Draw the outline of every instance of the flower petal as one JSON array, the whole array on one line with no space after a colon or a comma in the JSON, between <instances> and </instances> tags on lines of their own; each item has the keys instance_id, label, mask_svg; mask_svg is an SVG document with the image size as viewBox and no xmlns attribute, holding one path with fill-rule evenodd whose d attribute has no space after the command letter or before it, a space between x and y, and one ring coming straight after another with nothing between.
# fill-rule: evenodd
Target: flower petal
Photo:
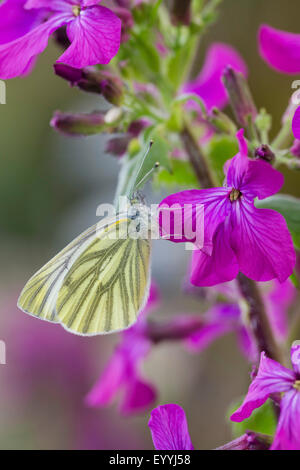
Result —
<instances>
[{"instance_id":1,"label":"flower petal","mask_svg":"<svg viewBox=\"0 0 300 470\"><path fill-rule=\"evenodd\" d=\"M256 197L263 199L274 194L280 190L284 182L284 178L282 174L276 170L267 162L260 160L251 160L247 157L248 153L248 148L247 143L244 137L244 130L240 129L236 136L239 143L239 153L232 159L225 163L224 170L227 175L227 185L241 191L243 195L250 199L254 199Z\"/></svg>"},{"instance_id":2,"label":"flower petal","mask_svg":"<svg viewBox=\"0 0 300 470\"><path fill-rule=\"evenodd\" d=\"M151 417L148 424L150 428L154 445L157 450L192 450L194 449L190 438L186 416L184 411L178 404L166 404L168 405L163 405L156 408L151 412Z\"/></svg>"},{"instance_id":3,"label":"flower petal","mask_svg":"<svg viewBox=\"0 0 300 470\"><path fill-rule=\"evenodd\" d=\"M160 203L159 210L159 217L162 237L174 242L190 242L197 243L197 246L208 254L212 254L212 239L217 228L224 220L230 208L230 203L228 197L228 190L225 188L210 188L212 189L183 191L169 196ZM204 231L204 237L196 235L202 243L199 245L195 239L190 237L192 230L197 227ZM204 213L199 210L204 208ZM204 215L204 221L202 217L198 217Z\"/></svg>"},{"instance_id":4,"label":"flower petal","mask_svg":"<svg viewBox=\"0 0 300 470\"><path fill-rule=\"evenodd\" d=\"M46 22L36 27L23 36L16 39L9 43L0 45L0 79L9 79L21 75L26 72L34 57L42 52L47 46L49 36L57 29L67 23L70 19L69 15L64 15L63 14L54 16Z\"/></svg>"},{"instance_id":5,"label":"flower petal","mask_svg":"<svg viewBox=\"0 0 300 470\"><path fill-rule=\"evenodd\" d=\"M294 389L285 394L281 401L281 409L280 416L271 450L300 450L300 392Z\"/></svg>"},{"instance_id":6,"label":"flower petal","mask_svg":"<svg viewBox=\"0 0 300 470\"><path fill-rule=\"evenodd\" d=\"M284 367L277 362L266 357L264 351L261 355L260 363L258 373L256 377L251 384L244 401L237 411L235 411L231 417L231 421L240 422L247 418L252 414L253 410L263 405L271 394L289 391L292 387L295 377L294 372Z\"/></svg>"},{"instance_id":7,"label":"flower petal","mask_svg":"<svg viewBox=\"0 0 300 470\"><path fill-rule=\"evenodd\" d=\"M291 360L293 367L293 368L297 375L298 380L300 380L300 341L295 341L292 346L291 351Z\"/></svg>"},{"instance_id":8,"label":"flower petal","mask_svg":"<svg viewBox=\"0 0 300 470\"><path fill-rule=\"evenodd\" d=\"M295 139L300 139L300 106L296 109L292 122L292 129Z\"/></svg>"},{"instance_id":9,"label":"flower petal","mask_svg":"<svg viewBox=\"0 0 300 470\"><path fill-rule=\"evenodd\" d=\"M124 374L124 364L121 354L115 353L112 357L106 368L103 373L100 377L98 381L91 390L86 397L85 400L86 405L91 407L106 406L110 404L120 389L126 382L126 378Z\"/></svg>"},{"instance_id":10,"label":"flower petal","mask_svg":"<svg viewBox=\"0 0 300 470\"><path fill-rule=\"evenodd\" d=\"M266 61L268 65L281 72L289 74L296 74L300 72L300 34L295 34L273 28L267 25L262 25L260 28L258 37L259 43L259 48L262 58Z\"/></svg>"},{"instance_id":11,"label":"flower petal","mask_svg":"<svg viewBox=\"0 0 300 470\"><path fill-rule=\"evenodd\" d=\"M248 146L245 138L244 137L244 129L240 129L236 135L239 145L239 153L229 161L225 163L224 167L224 171L227 176L227 185L236 189L239 189L242 184L244 176L248 168L249 162L250 161L247 156L248 154Z\"/></svg>"},{"instance_id":12,"label":"flower petal","mask_svg":"<svg viewBox=\"0 0 300 470\"><path fill-rule=\"evenodd\" d=\"M42 19L41 12L32 11L28 11L24 9L25 0L6 0L0 7L0 44L4 44L12 41L19 37L23 36L40 23L41 19Z\"/></svg>"},{"instance_id":13,"label":"flower petal","mask_svg":"<svg viewBox=\"0 0 300 470\"><path fill-rule=\"evenodd\" d=\"M155 401L157 396L157 392L153 386L139 379L136 379L129 383L125 390L124 398L120 406L120 412L124 415L129 415L143 411L152 405Z\"/></svg>"},{"instance_id":14,"label":"flower petal","mask_svg":"<svg viewBox=\"0 0 300 470\"><path fill-rule=\"evenodd\" d=\"M216 231L213 241L213 251L211 257L202 251L197 250L193 252L191 272L191 283L197 286L212 286L220 283L229 281L235 278L239 272L239 268L236 257L229 243L229 234L225 229L224 223Z\"/></svg>"},{"instance_id":15,"label":"flower petal","mask_svg":"<svg viewBox=\"0 0 300 470\"><path fill-rule=\"evenodd\" d=\"M235 330L240 316L240 311L237 305L233 304L219 304L214 307L205 314L205 319L207 323L203 325L203 327L191 334L185 342L189 349L195 351L202 351L205 349L214 341L228 333Z\"/></svg>"},{"instance_id":16,"label":"flower petal","mask_svg":"<svg viewBox=\"0 0 300 470\"><path fill-rule=\"evenodd\" d=\"M233 210L231 217L231 246L238 260L240 271L250 278L257 281L266 281L277 278L281 282L285 281L292 273L296 260L295 252L292 240L285 221L282 215L273 210L267 209L257 209L253 203L248 202L244 199L240 199L232 204Z\"/></svg>"},{"instance_id":17,"label":"flower petal","mask_svg":"<svg viewBox=\"0 0 300 470\"><path fill-rule=\"evenodd\" d=\"M242 72L246 77L247 73L247 67L243 59L235 49L228 45L221 43L214 43L209 49L206 56L203 67L198 77L194 80L185 84L183 91L187 93L194 93L200 97L204 102L208 111L214 106L221 108L227 104L228 98L227 93L221 79L225 67L229 65L237 71Z\"/></svg>"},{"instance_id":18,"label":"flower petal","mask_svg":"<svg viewBox=\"0 0 300 470\"><path fill-rule=\"evenodd\" d=\"M80 68L92 65L109 63L112 58L117 54L120 45L121 31L121 21L112 11L107 8L100 6L94 6L82 11L79 16L74 19L68 26L67 33L71 43L69 47L56 62L61 62L76 68Z\"/></svg>"}]
</instances>

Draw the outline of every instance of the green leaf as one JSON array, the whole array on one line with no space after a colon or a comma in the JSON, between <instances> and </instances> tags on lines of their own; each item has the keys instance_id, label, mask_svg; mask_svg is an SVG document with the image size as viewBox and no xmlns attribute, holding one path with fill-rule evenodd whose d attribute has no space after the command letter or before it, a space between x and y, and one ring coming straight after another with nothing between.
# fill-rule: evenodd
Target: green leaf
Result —
<instances>
[{"instance_id":1,"label":"green leaf","mask_svg":"<svg viewBox=\"0 0 300 470\"><path fill-rule=\"evenodd\" d=\"M231 158L238 153L238 144L236 138L232 136L222 135L215 135L210 141L207 147L207 152L208 158L215 173L217 177L219 185L222 185L224 180L224 174L223 167L226 161Z\"/></svg>"},{"instance_id":2,"label":"green leaf","mask_svg":"<svg viewBox=\"0 0 300 470\"><path fill-rule=\"evenodd\" d=\"M175 159L171 159L171 164L172 168L171 172L164 169L156 174L154 181L154 188L159 189L163 187L171 191L179 187L190 188L197 188L198 184L197 179L188 161L186 161Z\"/></svg>"},{"instance_id":3,"label":"green leaf","mask_svg":"<svg viewBox=\"0 0 300 470\"><path fill-rule=\"evenodd\" d=\"M275 434L277 422L275 413L272 402L269 398L261 407L254 410L251 416L247 419L242 422L238 423L230 421L234 437L237 437L243 434L247 431L253 431L255 432L273 436ZM228 413L229 418L235 410L236 411L243 401L241 399L238 403L234 404L230 409Z\"/></svg>"},{"instance_id":4,"label":"green leaf","mask_svg":"<svg viewBox=\"0 0 300 470\"><path fill-rule=\"evenodd\" d=\"M300 249L300 199L289 195L282 194L278 194L270 197L261 201L257 200L255 203L258 208L267 208L275 210L283 215L287 223L289 229L293 238L294 245L298 249Z\"/></svg>"}]
</instances>

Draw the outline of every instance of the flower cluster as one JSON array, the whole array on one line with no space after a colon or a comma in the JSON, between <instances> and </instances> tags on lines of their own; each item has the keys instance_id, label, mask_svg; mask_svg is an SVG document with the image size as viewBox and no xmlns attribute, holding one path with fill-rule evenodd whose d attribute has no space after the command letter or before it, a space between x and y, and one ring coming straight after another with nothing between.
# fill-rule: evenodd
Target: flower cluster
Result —
<instances>
[{"instance_id":1,"label":"flower cluster","mask_svg":"<svg viewBox=\"0 0 300 470\"><path fill-rule=\"evenodd\" d=\"M121 391L119 411L124 415L145 412L158 399L158 389L141 372L143 363L156 345L163 341L176 341L189 352L201 352L219 337L232 332L236 335L241 352L251 365L260 362L243 403L231 416L231 421L242 422L270 398L280 410L275 437L251 430L219 449L227 450L300 449L300 344L296 341L291 348L292 371L283 365L285 349L293 333L288 312L295 304L299 270L296 259L300 244L300 200L290 195L280 194L285 178L278 168L282 164L293 170L300 169L300 107L291 102L283 115L281 130L272 141L269 137L272 125L271 114L256 105L247 81L248 68L240 53L230 45L218 42L210 45L196 74L191 72L193 60L198 57L198 41L216 19L216 2L179 1L165 2L147 0L5 0L0 7L0 79L9 79L30 73L52 35L60 52L54 67L55 74L80 91L94 94L95 101L99 99L99 107L88 113L64 113L56 111L51 120L52 128L68 136L109 135L104 153L118 157L120 168L116 197L137 195L150 179L154 187L169 193L160 203L159 221L162 237L176 243L194 243L189 274L189 293L198 293L199 313L179 313L167 318L152 318L151 311L158 306L158 289L152 282L147 305L139 313L135 324L120 334L120 340L98 381L86 396L84 403L89 408L108 406ZM258 31L258 48L262 59L277 72L294 75L300 72L300 35L274 29L263 24ZM149 423L155 448L161 450L194 450L184 410L178 404L166 404L153 409ZM200 247L196 238L179 237L174 225L164 225L173 206L181 214L181 234L185 234L184 225L196 226L197 207L204 207L204 236ZM121 279L118 300L120 305L128 303L128 294ZM30 367L31 356L37 349L28 347L29 356L23 367ZM139 289L139 270L130 294L134 298L134 289ZM108 271L114 255L113 250L107 258ZM39 356L33 367L41 367ZM226 105L231 105L232 113L227 114ZM144 146L151 147L145 158ZM64 261L63 270L72 269ZM128 269L123 276L132 276ZM70 350L64 360L69 362ZM109 297L106 308L112 305Z\"/></svg>"}]
</instances>

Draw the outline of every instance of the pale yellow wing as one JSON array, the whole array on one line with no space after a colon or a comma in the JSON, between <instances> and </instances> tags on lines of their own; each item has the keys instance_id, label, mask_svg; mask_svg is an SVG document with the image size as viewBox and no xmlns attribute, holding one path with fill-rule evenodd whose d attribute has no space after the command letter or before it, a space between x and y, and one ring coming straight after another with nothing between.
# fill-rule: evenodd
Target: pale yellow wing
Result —
<instances>
[{"instance_id":1,"label":"pale yellow wing","mask_svg":"<svg viewBox=\"0 0 300 470\"><path fill-rule=\"evenodd\" d=\"M56 317L56 303L57 297L65 276L76 258L97 235L97 225L94 225L79 236L53 258L33 276L29 280L22 291L18 301L18 307L25 312L32 315L47 321L56 322L60 321Z\"/></svg>"},{"instance_id":2,"label":"pale yellow wing","mask_svg":"<svg viewBox=\"0 0 300 470\"><path fill-rule=\"evenodd\" d=\"M64 327L74 333L84 335L92 335L109 333L127 328L135 322L148 297L150 274L150 257L151 245L149 240L127 238L129 219L123 219L111 225L85 249L72 265L64 280L57 299L56 307L57 317ZM111 232L117 228L119 232L118 239L111 239Z\"/></svg>"}]
</instances>

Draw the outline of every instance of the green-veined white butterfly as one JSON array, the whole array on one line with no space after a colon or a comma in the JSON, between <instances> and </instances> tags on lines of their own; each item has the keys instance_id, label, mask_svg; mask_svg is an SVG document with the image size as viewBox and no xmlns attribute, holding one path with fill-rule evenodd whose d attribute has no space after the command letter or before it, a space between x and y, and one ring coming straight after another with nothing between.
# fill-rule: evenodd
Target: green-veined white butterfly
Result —
<instances>
[{"instance_id":1,"label":"green-veined white butterfly","mask_svg":"<svg viewBox=\"0 0 300 470\"><path fill-rule=\"evenodd\" d=\"M150 275L150 255L151 249L150 234L144 238L136 238L128 237L128 230L135 217L120 214L112 220L93 226L79 236L35 274L26 284L19 298L18 305L23 311L41 319L62 324L65 328L73 333L88 336L109 333L127 328L135 322L139 313L144 306L148 298ZM144 214L137 214L143 218L148 217Z\"/></svg>"}]
</instances>

